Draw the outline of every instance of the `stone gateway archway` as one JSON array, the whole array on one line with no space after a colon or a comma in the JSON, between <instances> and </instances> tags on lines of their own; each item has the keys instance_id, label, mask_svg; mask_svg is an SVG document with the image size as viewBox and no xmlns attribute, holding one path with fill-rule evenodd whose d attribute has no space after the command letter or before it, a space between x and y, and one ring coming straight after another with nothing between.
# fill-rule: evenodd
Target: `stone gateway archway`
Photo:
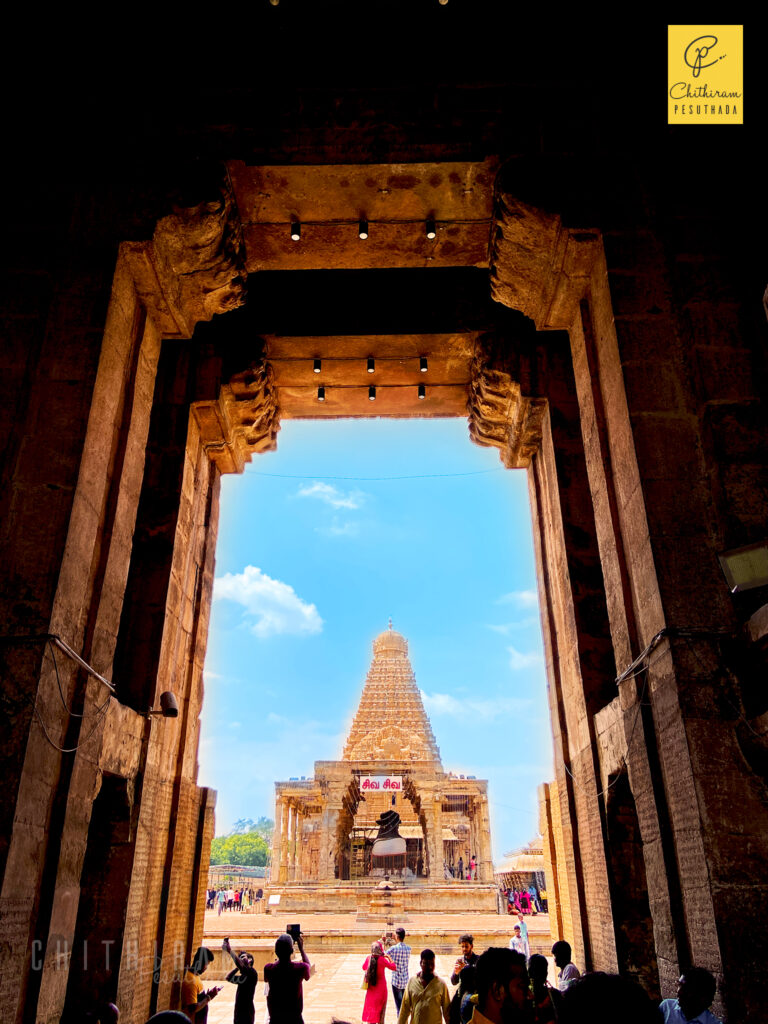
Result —
<instances>
[{"instance_id":1,"label":"stone gateway archway","mask_svg":"<svg viewBox=\"0 0 768 1024\"><path fill-rule=\"evenodd\" d=\"M370 149L381 158L350 162L318 141L264 143L260 159L233 159L227 132L206 135L221 173L218 185L149 223L129 182L96 219L81 194L62 243L65 258L16 272L3 433L3 770L0 927L2 996L7 1020L54 1022L94 995L71 944L91 931L101 889L96 850L108 845L105 873L119 863L128 885L110 887L110 961L98 963L99 997L116 999L129 1022L178 1003L178 966L199 942L215 794L197 785L197 743L221 478L275 445L281 418L372 414L366 359L378 360L376 415L466 415L472 440L498 447L504 466L528 471L542 610L573 957L587 969L623 969L652 933L656 966L642 980L670 996L680 969L695 962L725 978L729 1017L757 1021L762 1006L768 818L764 761L766 587L730 594L717 554L764 540L768 495L764 396L765 320L759 317L758 273L733 274L728 236L712 228L719 210L693 200L669 212L664 185L616 162L602 179L575 138L570 161L538 155L540 146L497 146L488 109L508 101L474 93L454 116L475 142L475 160L452 137L422 143L423 122ZM635 903L615 890L647 880L649 921L633 947ZM619 872L610 846L619 828L632 850L632 871ZM145 715L167 690L179 701L178 719ZM393 93L377 97L394 123L406 100ZM84 663L37 637L57 635ZM337 810L353 782L329 777L338 786ZM336 287L347 297L342 305L322 299ZM370 239L359 240L359 220L367 219Z\"/></svg>"}]
</instances>

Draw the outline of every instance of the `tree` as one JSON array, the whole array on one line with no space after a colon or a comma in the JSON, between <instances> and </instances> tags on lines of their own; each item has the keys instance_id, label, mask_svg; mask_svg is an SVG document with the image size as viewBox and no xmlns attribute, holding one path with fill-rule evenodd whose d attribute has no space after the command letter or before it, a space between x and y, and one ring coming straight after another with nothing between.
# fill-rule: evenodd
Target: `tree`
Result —
<instances>
[{"instance_id":1,"label":"tree","mask_svg":"<svg viewBox=\"0 0 768 1024\"><path fill-rule=\"evenodd\" d=\"M225 864L235 864L243 866L263 866L267 863L269 848L263 837L253 832L232 834L228 836L215 838L211 845L210 865Z\"/></svg>"}]
</instances>

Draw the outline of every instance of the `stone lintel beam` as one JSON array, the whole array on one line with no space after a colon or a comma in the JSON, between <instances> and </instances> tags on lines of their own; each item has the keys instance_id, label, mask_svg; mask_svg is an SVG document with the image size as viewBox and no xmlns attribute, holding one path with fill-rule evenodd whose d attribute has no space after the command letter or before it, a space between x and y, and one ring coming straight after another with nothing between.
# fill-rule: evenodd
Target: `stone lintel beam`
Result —
<instances>
[{"instance_id":1,"label":"stone lintel beam","mask_svg":"<svg viewBox=\"0 0 768 1024\"><path fill-rule=\"evenodd\" d=\"M505 367L495 359L491 348L482 337L477 342L471 368L471 378L467 406L470 440L481 446L493 446L499 448L501 461L508 468L527 468L541 443L542 425L547 403L544 398L529 398L522 395L520 386Z\"/></svg>"},{"instance_id":2,"label":"stone lintel beam","mask_svg":"<svg viewBox=\"0 0 768 1024\"><path fill-rule=\"evenodd\" d=\"M272 383L271 368L263 362L252 365L249 369L232 377L228 385L223 385L217 399L200 401L193 404L193 413L199 427L203 446L206 452L222 473L241 473L254 454L275 450L279 424L279 413L276 390Z\"/></svg>"},{"instance_id":3,"label":"stone lintel beam","mask_svg":"<svg viewBox=\"0 0 768 1024\"><path fill-rule=\"evenodd\" d=\"M539 330L568 330L589 282L594 261L601 247L601 234L596 227L571 227L563 223L563 209L569 210L569 218L573 219L572 202L564 193L577 187L578 169L566 166L556 167L550 162L545 165L530 160L512 159L502 169L496 181L494 223L491 236L490 265L492 298L529 316ZM583 208L575 217L580 222L589 223L594 214Z\"/></svg>"}]
</instances>

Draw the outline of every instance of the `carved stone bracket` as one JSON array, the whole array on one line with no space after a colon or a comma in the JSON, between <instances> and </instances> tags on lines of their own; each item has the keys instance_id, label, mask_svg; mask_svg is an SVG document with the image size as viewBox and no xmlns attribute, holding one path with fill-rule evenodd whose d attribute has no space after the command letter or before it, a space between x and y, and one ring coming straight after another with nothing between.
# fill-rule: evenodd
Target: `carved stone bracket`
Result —
<instances>
[{"instance_id":1,"label":"carved stone bracket","mask_svg":"<svg viewBox=\"0 0 768 1024\"><path fill-rule=\"evenodd\" d=\"M471 377L468 400L469 438L478 445L499 448L501 461L508 468L527 468L541 443L542 423L547 404L544 398L525 398L521 393L520 386L507 370L495 368L489 348L481 337L477 343L471 366Z\"/></svg>"},{"instance_id":2,"label":"carved stone bracket","mask_svg":"<svg viewBox=\"0 0 768 1024\"><path fill-rule=\"evenodd\" d=\"M192 408L201 433L202 442L211 460L215 462L222 473L242 472L246 463L251 460L252 455L276 449L276 435L279 429L279 412L276 389L273 383L271 366L260 361L243 372L232 377L228 385L223 385L217 400L195 402Z\"/></svg>"},{"instance_id":3,"label":"carved stone bracket","mask_svg":"<svg viewBox=\"0 0 768 1024\"><path fill-rule=\"evenodd\" d=\"M564 225L561 216L523 201L513 189L519 183L521 188L530 189L530 182L522 180L531 174L531 169L520 170L512 160L504 169L497 180L490 252L491 291L495 300L530 317L539 330L568 329L572 324L578 305L586 290L601 242L600 232L595 228L575 229Z\"/></svg>"},{"instance_id":4,"label":"carved stone bracket","mask_svg":"<svg viewBox=\"0 0 768 1024\"><path fill-rule=\"evenodd\" d=\"M242 305L245 298L245 254L240 221L235 200L229 183L226 179L221 182L219 194L210 200L191 207L178 207L169 215L158 220L151 243L126 243L123 248L132 270L137 290L151 315L155 317L164 335L170 337L191 337L197 323L210 320L214 314L226 312Z\"/></svg>"}]
</instances>

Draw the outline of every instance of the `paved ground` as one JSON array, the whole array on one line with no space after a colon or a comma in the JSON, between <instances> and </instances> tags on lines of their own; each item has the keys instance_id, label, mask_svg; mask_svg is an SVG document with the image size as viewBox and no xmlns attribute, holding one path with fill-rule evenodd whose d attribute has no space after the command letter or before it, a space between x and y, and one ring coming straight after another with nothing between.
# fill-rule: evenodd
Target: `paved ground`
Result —
<instances>
[{"instance_id":1,"label":"paved ground","mask_svg":"<svg viewBox=\"0 0 768 1024\"><path fill-rule=\"evenodd\" d=\"M357 922L354 914L316 914L279 912L267 914L256 914L225 912L219 915L214 910L205 913L204 934L213 938L240 935L268 935L276 937L284 930L289 920L294 918L301 923L302 932L306 936L332 931L347 933L356 932L376 932L376 926ZM466 930L481 932L491 931L511 936L513 926L517 919L509 915L471 913L466 915L445 913L423 914L408 914L405 926L408 931L434 930L441 932L447 931L459 933ZM530 934L549 934L549 918L546 913L526 918Z\"/></svg>"},{"instance_id":2,"label":"paved ground","mask_svg":"<svg viewBox=\"0 0 768 1024\"><path fill-rule=\"evenodd\" d=\"M301 920L302 930L307 938L307 953L314 966L313 977L304 986L304 1024L329 1024L332 1017L359 1024L364 998L361 988L364 953L312 953L311 935L314 931L327 930L352 931L351 915L302 915ZM210 912L206 917L206 945L217 946L224 935L241 936L270 932L275 937L285 927L282 917L230 913L220 916ZM457 935L466 928L482 931L499 929L500 934L511 933L511 919L495 915L422 915L411 915L409 926L412 930L430 929L457 931ZM222 991L210 1004L208 1024L232 1024L235 986L224 982L215 982L224 986ZM437 955L437 974L448 982L459 949L455 955ZM255 998L256 1024L266 1024L266 1007L261 976ZM527 919L530 933L549 933L549 923L546 914ZM390 991L385 1024L396 1024L395 1010ZM412 975L419 971L418 955L411 957L410 971ZM550 962L550 980L554 982L554 967Z\"/></svg>"}]
</instances>

